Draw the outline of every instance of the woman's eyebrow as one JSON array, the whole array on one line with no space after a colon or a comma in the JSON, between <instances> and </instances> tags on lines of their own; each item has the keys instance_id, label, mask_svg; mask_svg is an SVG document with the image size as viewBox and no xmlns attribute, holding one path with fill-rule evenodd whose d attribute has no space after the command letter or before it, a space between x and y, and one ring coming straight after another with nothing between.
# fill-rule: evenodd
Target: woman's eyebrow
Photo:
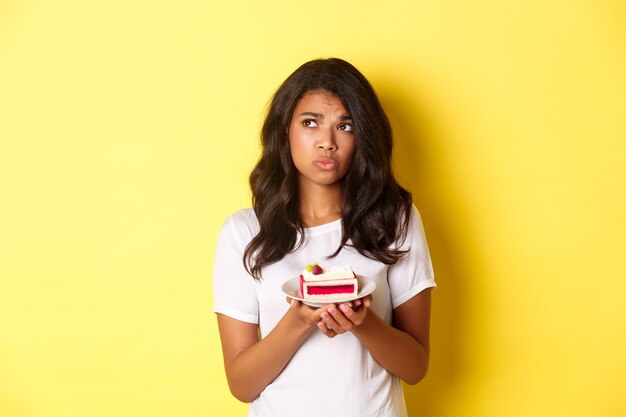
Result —
<instances>
[{"instance_id":1,"label":"woman's eyebrow","mask_svg":"<svg viewBox=\"0 0 626 417\"><path fill-rule=\"evenodd\" d=\"M324 115L319 113L311 112L304 112L299 115L301 116L308 116L313 117L319 119L325 118L324 117Z\"/></svg>"},{"instance_id":2,"label":"woman's eyebrow","mask_svg":"<svg viewBox=\"0 0 626 417\"><path fill-rule=\"evenodd\" d=\"M299 115L301 116L307 116L312 117L318 119L322 119L326 116L320 113L310 112L304 112ZM346 115L339 116L338 119L343 121L352 119L350 115L346 113Z\"/></svg>"}]
</instances>

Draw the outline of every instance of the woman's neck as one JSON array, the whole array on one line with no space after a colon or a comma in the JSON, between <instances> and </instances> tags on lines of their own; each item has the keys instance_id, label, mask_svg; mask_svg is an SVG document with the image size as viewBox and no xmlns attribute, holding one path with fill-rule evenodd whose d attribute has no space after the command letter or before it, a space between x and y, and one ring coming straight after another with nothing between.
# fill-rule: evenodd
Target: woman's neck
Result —
<instances>
[{"instance_id":1,"label":"woman's neck","mask_svg":"<svg viewBox=\"0 0 626 417\"><path fill-rule=\"evenodd\" d=\"M342 212L342 193L340 185L326 186L313 185L303 186L300 184L299 192L300 208L300 216L304 225L310 227L321 225L341 218Z\"/></svg>"}]
</instances>

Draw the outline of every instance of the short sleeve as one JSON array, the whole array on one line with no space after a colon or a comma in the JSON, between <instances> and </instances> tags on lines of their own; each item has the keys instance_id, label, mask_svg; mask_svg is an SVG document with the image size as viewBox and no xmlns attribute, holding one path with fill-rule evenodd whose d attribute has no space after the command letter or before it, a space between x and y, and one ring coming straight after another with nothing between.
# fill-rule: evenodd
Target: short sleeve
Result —
<instances>
[{"instance_id":1,"label":"short sleeve","mask_svg":"<svg viewBox=\"0 0 626 417\"><path fill-rule=\"evenodd\" d=\"M392 307L394 309L408 300L420 292L427 288L436 287L432 265L421 218L417 209L414 205L411 210L409 227L406 239L399 248L403 250L410 250L407 254L397 262L389 267L388 274L388 281L390 288Z\"/></svg>"},{"instance_id":2,"label":"short sleeve","mask_svg":"<svg viewBox=\"0 0 626 417\"><path fill-rule=\"evenodd\" d=\"M251 323L258 323L259 316L258 312L259 308L254 279L245 269L243 263L243 251L252 237L251 224L251 214L243 210L229 217L223 225L219 235L214 262L213 278L214 312L223 314L238 320Z\"/></svg>"}]
</instances>

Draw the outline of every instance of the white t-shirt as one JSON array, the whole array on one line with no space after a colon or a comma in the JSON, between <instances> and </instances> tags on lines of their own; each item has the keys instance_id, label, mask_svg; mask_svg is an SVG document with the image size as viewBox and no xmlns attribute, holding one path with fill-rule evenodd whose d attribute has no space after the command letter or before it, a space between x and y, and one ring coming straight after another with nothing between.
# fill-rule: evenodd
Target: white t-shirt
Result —
<instances>
[{"instance_id":1,"label":"white t-shirt","mask_svg":"<svg viewBox=\"0 0 626 417\"><path fill-rule=\"evenodd\" d=\"M226 315L235 319L259 325L261 337L266 337L290 307L281 288L283 282L298 275L310 263L318 262L322 265L350 265L357 274L366 276L377 282L370 309L391 324L392 310L425 289L436 286L428 249L418 211L413 206L407 239L401 247L411 251L394 265L387 265L360 255L356 250L345 246L334 259L324 259L336 250L342 238L341 219L320 226L305 228L305 243L295 252L286 255L282 260L263 269L263 279L259 281L253 279L243 267L243 251L259 230L258 221L252 209L241 210L228 218L223 225L218 241L214 265L214 312ZM249 417L290 417L296 415L300 417L394 417L407 416L400 380L379 365L350 331L330 339L314 328L279 376L251 403Z\"/></svg>"}]
</instances>

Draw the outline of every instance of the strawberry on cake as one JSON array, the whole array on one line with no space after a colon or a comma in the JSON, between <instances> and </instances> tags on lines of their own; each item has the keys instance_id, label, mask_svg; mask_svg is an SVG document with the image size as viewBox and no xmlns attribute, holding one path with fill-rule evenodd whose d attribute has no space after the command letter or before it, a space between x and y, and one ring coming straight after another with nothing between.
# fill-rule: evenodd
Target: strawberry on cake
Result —
<instances>
[{"instance_id":1,"label":"strawberry on cake","mask_svg":"<svg viewBox=\"0 0 626 417\"><path fill-rule=\"evenodd\" d=\"M332 298L351 296L356 296L358 292L358 281L356 276L350 266L332 266L325 269L316 263L308 265L300 275L300 287L302 298L310 300L322 300Z\"/></svg>"}]
</instances>

